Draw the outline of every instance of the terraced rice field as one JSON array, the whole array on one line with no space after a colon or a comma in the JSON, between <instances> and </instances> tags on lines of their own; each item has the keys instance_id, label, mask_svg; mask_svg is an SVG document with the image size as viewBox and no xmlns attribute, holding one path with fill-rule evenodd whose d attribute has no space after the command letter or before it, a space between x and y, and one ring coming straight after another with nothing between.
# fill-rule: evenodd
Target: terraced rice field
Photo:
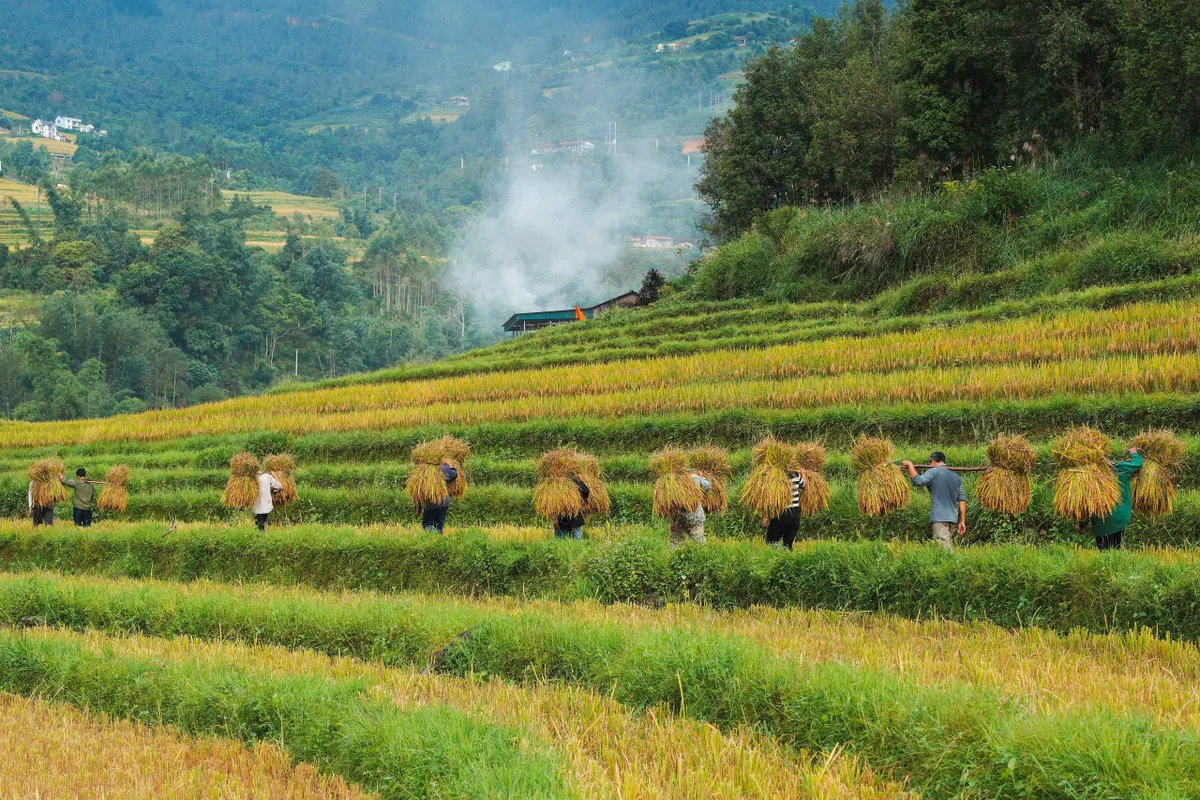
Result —
<instances>
[{"instance_id":1,"label":"terraced rice field","mask_svg":"<svg viewBox=\"0 0 1200 800\"><path fill-rule=\"evenodd\" d=\"M298 213L305 217L335 219L340 217L340 213L329 199L302 196L280 191L252 191L248 192L223 190L223 196L230 200L234 195L247 196L257 205L268 205L277 215L289 218Z\"/></svg>"},{"instance_id":2,"label":"terraced rice field","mask_svg":"<svg viewBox=\"0 0 1200 800\"><path fill-rule=\"evenodd\" d=\"M38 797L115 797L151 800L164 797L200 799L218 797L234 800L359 800L370 796L347 786L341 778L322 775L309 765L294 766L278 747L264 743L252 748L240 743L214 737L192 738L166 728L152 728L136 722L98 718L69 705L5 694L0 696L0 743L7 755L0 765L0 797L10 800Z\"/></svg>"},{"instance_id":3,"label":"terraced rice field","mask_svg":"<svg viewBox=\"0 0 1200 800\"><path fill-rule=\"evenodd\" d=\"M15 518L0 524L0 691L17 714L55 714L99 741L136 720L112 758L129 762L127 793L174 778L186 797L190 771L164 778L137 760L142 740L225 760L239 782L300 796L618 798L1169 798L1200 797L1200 626L1199 531L1200 281L1181 275L1158 283L1064 293L925 316L886 316L864 305L676 305L568 326L453 359L266 395L121 419L0 425L0 512ZM920 460L943 448L952 464L982 466L993 435L1024 432L1036 449L1031 507L1013 519L980 508L969 476L968 536L954 553L928 545L928 497L879 520L860 514L849 447L861 433L891 437L900 455ZM1119 458L1127 438L1150 427L1174 427L1186 448L1173 514L1133 519L1123 552L1096 552L1086 531L1054 514L1052 442L1077 423L1101 427ZM794 552L764 546L760 520L737 502L755 443L766 434L825 442L831 507L804 522ZM707 443L730 449L732 510L708 521L709 543L669 549L665 522L652 517L653 450ZM129 508L85 530L33 528L23 519L28 464L51 453L96 475L121 462L132 467ZM598 455L614 506L608 518L589 521L584 542L557 540L533 509L534 471L543 451L572 444ZM453 502L446 536L422 532L405 489L413 445L448 432L472 443L467 496ZM301 500L276 514L265 534L220 504L231 456L242 450L292 453ZM68 780L52 760L31 770L50 782ZM80 768L85 785L115 780Z\"/></svg>"},{"instance_id":4,"label":"terraced rice field","mask_svg":"<svg viewBox=\"0 0 1200 800\"><path fill-rule=\"evenodd\" d=\"M11 140L16 139L26 139L30 141L34 148L43 148L52 154L60 154L70 156L74 156L78 149L78 146L74 140L62 141L63 142L37 137L31 137L24 135L16 136L11 135L0 137Z\"/></svg>"},{"instance_id":5,"label":"terraced rice field","mask_svg":"<svg viewBox=\"0 0 1200 800\"><path fill-rule=\"evenodd\" d=\"M29 293L0 291L0 328L6 328L10 326L19 327L26 325L29 321L35 317L41 305L42 298Z\"/></svg>"}]
</instances>

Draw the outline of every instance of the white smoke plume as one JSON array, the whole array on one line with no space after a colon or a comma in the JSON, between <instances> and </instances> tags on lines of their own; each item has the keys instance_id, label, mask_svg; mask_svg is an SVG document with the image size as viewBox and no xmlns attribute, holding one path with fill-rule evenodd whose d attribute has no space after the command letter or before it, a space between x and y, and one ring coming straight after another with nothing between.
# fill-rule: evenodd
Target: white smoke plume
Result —
<instances>
[{"instance_id":1,"label":"white smoke plume","mask_svg":"<svg viewBox=\"0 0 1200 800\"><path fill-rule=\"evenodd\" d=\"M512 313L586 306L602 300L612 293L638 287L616 287L605 278L629 246L630 222L644 202L644 189L662 179L661 168L649 159L616 154L609 162L610 178L601 182L588 173L599 169L593 161L554 165L535 171L525 165L510 176L502 196L459 240L451 255L450 278L458 291L471 299L485 326L497 325Z\"/></svg>"}]
</instances>

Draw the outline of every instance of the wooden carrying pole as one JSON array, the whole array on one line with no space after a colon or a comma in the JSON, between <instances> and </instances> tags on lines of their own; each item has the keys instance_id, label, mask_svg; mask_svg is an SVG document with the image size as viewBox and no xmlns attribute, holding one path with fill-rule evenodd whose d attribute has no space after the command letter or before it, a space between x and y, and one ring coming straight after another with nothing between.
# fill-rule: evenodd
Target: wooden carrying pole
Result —
<instances>
[{"instance_id":1,"label":"wooden carrying pole","mask_svg":"<svg viewBox=\"0 0 1200 800\"><path fill-rule=\"evenodd\" d=\"M968 473L983 472L990 468L986 467L955 467L940 465L944 468L957 473ZM927 470L933 468L930 464L913 464L917 470ZM898 460L893 463L899 464L902 463Z\"/></svg>"}]
</instances>

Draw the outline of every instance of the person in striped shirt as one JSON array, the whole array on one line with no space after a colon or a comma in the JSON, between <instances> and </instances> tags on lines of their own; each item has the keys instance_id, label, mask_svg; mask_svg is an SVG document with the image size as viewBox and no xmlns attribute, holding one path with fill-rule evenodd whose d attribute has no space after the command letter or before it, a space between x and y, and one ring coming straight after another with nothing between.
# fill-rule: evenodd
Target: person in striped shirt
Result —
<instances>
[{"instance_id":1,"label":"person in striped shirt","mask_svg":"<svg viewBox=\"0 0 1200 800\"><path fill-rule=\"evenodd\" d=\"M769 546L784 548L791 550L799 530L800 516L800 493L806 489L806 473L802 468L795 471L789 471L788 476L791 492L791 502L788 508L772 520L764 517L763 525L766 530L766 541Z\"/></svg>"}]
</instances>

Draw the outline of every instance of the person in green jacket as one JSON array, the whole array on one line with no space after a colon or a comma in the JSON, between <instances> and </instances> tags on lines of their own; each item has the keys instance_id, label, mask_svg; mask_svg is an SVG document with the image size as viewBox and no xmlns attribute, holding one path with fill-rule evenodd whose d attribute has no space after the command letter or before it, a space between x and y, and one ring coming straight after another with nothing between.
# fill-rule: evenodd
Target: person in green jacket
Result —
<instances>
[{"instance_id":1,"label":"person in green jacket","mask_svg":"<svg viewBox=\"0 0 1200 800\"><path fill-rule=\"evenodd\" d=\"M75 479L64 479L60 477L60 482L65 486L72 489L74 494L73 509L74 523L76 527L91 527L93 513L92 509L96 491L95 483L86 479L86 470L81 468L77 470Z\"/></svg>"},{"instance_id":2,"label":"person in green jacket","mask_svg":"<svg viewBox=\"0 0 1200 800\"><path fill-rule=\"evenodd\" d=\"M1131 478L1139 472L1143 465L1143 458L1136 448L1130 448L1129 459L1113 464L1120 487L1120 499L1109 515L1103 518L1093 518L1091 522L1092 532L1099 550L1118 549L1122 547L1123 534L1132 519L1132 499Z\"/></svg>"}]
</instances>

